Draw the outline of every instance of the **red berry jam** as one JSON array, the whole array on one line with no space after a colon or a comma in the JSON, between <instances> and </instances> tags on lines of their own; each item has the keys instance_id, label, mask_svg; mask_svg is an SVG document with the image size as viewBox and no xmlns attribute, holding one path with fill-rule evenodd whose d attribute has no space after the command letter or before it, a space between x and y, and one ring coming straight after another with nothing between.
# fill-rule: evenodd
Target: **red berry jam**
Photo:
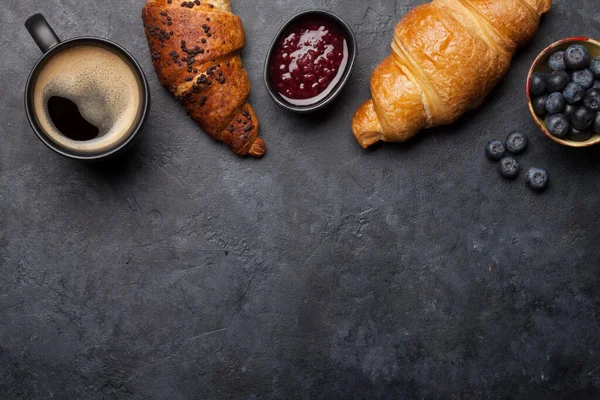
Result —
<instances>
[{"instance_id":1,"label":"red berry jam","mask_svg":"<svg viewBox=\"0 0 600 400\"><path fill-rule=\"evenodd\" d=\"M296 22L282 35L280 40L276 43L270 62L269 70L271 85L286 101L294 105L312 105L325 98L342 78L349 59L348 45L345 37L335 22L319 17L309 17Z\"/></svg>"}]
</instances>

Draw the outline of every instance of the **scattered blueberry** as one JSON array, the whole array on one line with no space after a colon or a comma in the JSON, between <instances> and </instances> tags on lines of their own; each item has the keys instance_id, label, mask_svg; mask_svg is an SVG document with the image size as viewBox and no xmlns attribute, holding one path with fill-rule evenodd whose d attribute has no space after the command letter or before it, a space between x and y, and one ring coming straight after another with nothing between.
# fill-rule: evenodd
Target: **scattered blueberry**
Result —
<instances>
[{"instance_id":1,"label":"scattered blueberry","mask_svg":"<svg viewBox=\"0 0 600 400\"><path fill-rule=\"evenodd\" d=\"M498 165L499 171L503 178L513 180L517 178L519 171L519 167L520 169L518 162L514 158L510 157L506 157L501 159Z\"/></svg>"},{"instance_id":2,"label":"scattered blueberry","mask_svg":"<svg viewBox=\"0 0 600 400\"><path fill-rule=\"evenodd\" d=\"M579 106L573 115L571 121L572 126L576 129L580 130L584 130L590 127L594 120L595 115L593 111L588 108L584 106Z\"/></svg>"},{"instance_id":3,"label":"scattered blueberry","mask_svg":"<svg viewBox=\"0 0 600 400\"><path fill-rule=\"evenodd\" d=\"M538 72L533 74L530 80L530 93L534 96L538 96L542 94L546 91L546 82L544 78L543 74Z\"/></svg>"},{"instance_id":4,"label":"scattered blueberry","mask_svg":"<svg viewBox=\"0 0 600 400\"><path fill-rule=\"evenodd\" d=\"M599 80L595 80L593 85L592 88L600 88L600 82Z\"/></svg>"},{"instance_id":5,"label":"scattered blueberry","mask_svg":"<svg viewBox=\"0 0 600 400\"><path fill-rule=\"evenodd\" d=\"M554 71L550 74L546 83L546 88L550 93L563 91L567 85L571 80L569 74L565 71Z\"/></svg>"},{"instance_id":6,"label":"scattered blueberry","mask_svg":"<svg viewBox=\"0 0 600 400\"><path fill-rule=\"evenodd\" d=\"M527 180L528 185L534 190L538 191L542 191L546 188L548 184L549 178L547 171L543 169L537 168L531 168L528 173Z\"/></svg>"},{"instance_id":7,"label":"scattered blueberry","mask_svg":"<svg viewBox=\"0 0 600 400\"><path fill-rule=\"evenodd\" d=\"M569 133L568 138L569 140L577 142L584 142L588 140L592 137L592 132L588 130L579 130L572 127Z\"/></svg>"},{"instance_id":8,"label":"scattered blueberry","mask_svg":"<svg viewBox=\"0 0 600 400\"><path fill-rule=\"evenodd\" d=\"M588 67L590 63L590 58L588 50L584 46L580 45L572 45L564 52L564 60L566 65L568 69L577 70L582 69Z\"/></svg>"},{"instance_id":9,"label":"scattered blueberry","mask_svg":"<svg viewBox=\"0 0 600 400\"><path fill-rule=\"evenodd\" d=\"M497 161L501 160L504 156L506 152L505 146L501 141L497 140L492 140L486 145L485 150L486 154L489 159L493 161Z\"/></svg>"},{"instance_id":10,"label":"scattered blueberry","mask_svg":"<svg viewBox=\"0 0 600 400\"><path fill-rule=\"evenodd\" d=\"M533 99L532 104L534 111L538 116L542 117L546 116L547 112L546 107L546 103L549 97L550 96L546 94L541 96L540 96Z\"/></svg>"},{"instance_id":11,"label":"scattered blueberry","mask_svg":"<svg viewBox=\"0 0 600 400\"><path fill-rule=\"evenodd\" d=\"M580 102L584 97L586 92L581 84L574 82L570 82L566 87L563 92L564 100L569 104L576 104Z\"/></svg>"},{"instance_id":12,"label":"scattered blueberry","mask_svg":"<svg viewBox=\"0 0 600 400\"><path fill-rule=\"evenodd\" d=\"M528 140L526 136L519 132L513 132L507 137L506 142L506 149L510 152L514 154L520 154L524 152L527 148L528 144Z\"/></svg>"},{"instance_id":13,"label":"scattered blueberry","mask_svg":"<svg viewBox=\"0 0 600 400\"><path fill-rule=\"evenodd\" d=\"M594 133L600 133L600 112L597 112L595 116L593 126L592 128Z\"/></svg>"},{"instance_id":14,"label":"scattered blueberry","mask_svg":"<svg viewBox=\"0 0 600 400\"><path fill-rule=\"evenodd\" d=\"M549 132L554 136L562 139L566 137L569 132L571 124L567 118L564 114L553 114L555 115L550 115L546 117L546 125Z\"/></svg>"},{"instance_id":15,"label":"scattered blueberry","mask_svg":"<svg viewBox=\"0 0 600 400\"><path fill-rule=\"evenodd\" d=\"M571 80L574 82L580 83L586 90L592 87L594 83L594 75L592 71L588 68L580 70L574 71L571 75Z\"/></svg>"},{"instance_id":16,"label":"scattered blueberry","mask_svg":"<svg viewBox=\"0 0 600 400\"><path fill-rule=\"evenodd\" d=\"M570 121L572 117L572 116L575 112L577 108L577 106L569 104L566 104L563 113Z\"/></svg>"},{"instance_id":17,"label":"scattered blueberry","mask_svg":"<svg viewBox=\"0 0 600 400\"><path fill-rule=\"evenodd\" d=\"M565 106L565 100L561 92L557 92L549 95L549 97L546 103L546 108L549 114L554 114L562 112Z\"/></svg>"},{"instance_id":18,"label":"scattered blueberry","mask_svg":"<svg viewBox=\"0 0 600 400\"><path fill-rule=\"evenodd\" d=\"M596 112L600 111L600 89L591 89L589 90L588 90L585 97L584 96L583 105L589 108L593 111Z\"/></svg>"},{"instance_id":19,"label":"scattered blueberry","mask_svg":"<svg viewBox=\"0 0 600 400\"><path fill-rule=\"evenodd\" d=\"M564 70L567 68L564 59L564 51L558 51L550 55L548 63L549 68L554 71L559 70Z\"/></svg>"},{"instance_id":20,"label":"scattered blueberry","mask_svg":"<svg viewBox=\"0 0 600 400\"><path fill-rule=\"evenodd\" d=\"M596 78L600 78L600 56L591 60L590 64L590 68L591 70L594 74Z\"/></svg>"}]
</instances>

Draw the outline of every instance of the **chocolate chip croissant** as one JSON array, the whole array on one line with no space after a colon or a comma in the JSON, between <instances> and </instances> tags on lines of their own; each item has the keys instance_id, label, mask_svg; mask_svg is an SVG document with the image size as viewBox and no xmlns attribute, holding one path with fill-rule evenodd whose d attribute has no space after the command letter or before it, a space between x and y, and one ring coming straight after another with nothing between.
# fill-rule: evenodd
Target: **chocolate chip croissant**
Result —
<instances>
[{"instance_id":1,"label":"chocolate chip croissant","mask_svg":"<svg viewBox=\"0 0 600 400\"><path fill-rule=\"evenodd\" d=\"M360 145L366 148L379 141L390 142L402 142L411 138L423 129L452 123L465 112L479 107L489 92L507 71L515 49L530 39L537 29L541 15L550 9L552 0L434 0L411 10L395 28L391 54L376 69L371 78L372 99L363 104L355 114L352 124L353 132Z\"/></svg>"},{"instance_id":2,"label":"chocolate chip croissant","mask_svg":"<svg viewBox=\"0 0 600 400\"><path fill-rule=\"evenodd\" d=\"M264 142L258 135L258 120L247 100L250 90L250 83L239 54L245 43L245 32L240 18L232 13L229 0L204 0L188 1L166 0L148 0L142 12L142 17L154 67L162 85L166 87L184 106L189 115L213 138L229 145L235 153L242 156L249 155L257 157L264 155L266 148Z\"/></svg>"}]
</instances>

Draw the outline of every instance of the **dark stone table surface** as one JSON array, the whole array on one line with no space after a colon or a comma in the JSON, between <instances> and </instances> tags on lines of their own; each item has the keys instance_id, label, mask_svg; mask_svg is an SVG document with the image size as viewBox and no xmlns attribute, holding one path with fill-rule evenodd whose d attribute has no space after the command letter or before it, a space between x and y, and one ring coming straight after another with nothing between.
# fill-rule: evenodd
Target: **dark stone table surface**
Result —
<instances>
[{"instance_id":1,"label":"dark stone table surface","mask_svg":"<svg viewBox=\"0 0 600 400\"><path fill-rule=\"evenodd\" d=\"M152 70L140 16L144 0L51 0L40 2L3 0L0 23L0 399L600 399L600 149L570 150L552 143L537 130L527 112L523 90L528 67L540 50L557 39L577 35L600 37L600 15L597 0L557 0L533 42L517 54L510 71L482 108L453 125L426 133L408 145L386 145L366 152L356 144L349 127L352 113L369 94L369 73L387 54L394 25L418 0L306 0L232 0L246 26L248 43L243 55L253 86L251 101L259 116L269 154L262 160L236 158L226 147L209 140L159 84ZM153 110L138 145L123 158L104 165L86 165L59 157L42 145L29 128L23 108L23 90L27 75L40 53L22 25L33 12L43 12L62 38L84 35L103 36L125 45L142 64L149 78L153 97ZM268 43L282 23L299 10L322 8L341 14L357 33L361 53L349 85L332 108L312 116L293 116L272 104L261 79ZM551 172L552 187L542 195L532 194L521 180L505 183L483 155L484 143L515 130L525 131L531 139L530 151L520 158L523 167L544 166Z\"/></svg>"}]
</instances>

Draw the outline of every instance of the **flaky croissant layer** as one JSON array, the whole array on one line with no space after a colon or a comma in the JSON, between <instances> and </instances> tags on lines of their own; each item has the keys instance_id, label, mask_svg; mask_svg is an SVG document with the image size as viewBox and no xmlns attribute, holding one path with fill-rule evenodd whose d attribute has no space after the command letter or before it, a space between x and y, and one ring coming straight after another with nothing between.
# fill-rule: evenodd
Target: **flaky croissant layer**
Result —
<instances>
[{"instance_id":1,"label":"flaky croissant layer","mask_svg":"<svg viewBox=\"0 0 600 400\"><path fill-rule=\"evenodd\" d=\"M239 54L245 43L245 32L240 18L232 13L229 0L197 0L193 1L161 0L148 0L142 12L142 16L154 67L162 85L170 91L184 106L188 114L213 138L227 144L237 155L261 157L267 149L259 134L258 120L247 100L250 90L250 83Z\"/></svg>"},{"instance_id":2,"label":"flaky croissant layer","mask_svg":"<svg viewBox=\"0 0 600 400\"><path fill-rule=\"evenodd\" d=\"M487 95L507 71L516 48L531 39L537 29L541 15L550 9L552 0L434 0L410 11L395 28L391 54L376 69L371 78L372 97L359 108L353 119L352 126L353 132L360 145L366 148L379 141L390 142L403 142L413 137L423 129L452 123L465 112L479 107Z\"/></svg>"}]
</instances>

